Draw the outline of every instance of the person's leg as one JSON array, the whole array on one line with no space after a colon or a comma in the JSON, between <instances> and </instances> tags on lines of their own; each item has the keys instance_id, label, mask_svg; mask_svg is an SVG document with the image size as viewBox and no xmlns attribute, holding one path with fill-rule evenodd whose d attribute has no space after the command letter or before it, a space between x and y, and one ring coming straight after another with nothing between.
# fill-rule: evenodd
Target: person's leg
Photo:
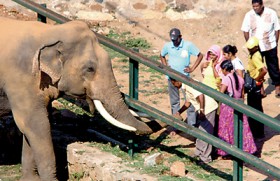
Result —
<instances>
[{"instance_id":1,"label":"person's leg","mask_svg":"<svg viewBox=\"0 0 280 181\"><path fill-rule=\"evenodd\" d=\"M277 47L274 48L268 51L262 52L261 53L262 55L265 59L269 75L272 81L272 85L275 85L275 92L280 98L280 77L279 62L277 52Z\"/></svg>"},{"instance_id":2,"label":"person's leg","mask_svg":"<svg viewBox=\"0 0 280 181\"><path fill-rule=\"evenodd\" d=\"M256 120L250 117L248 117L248 120L250 128L254 138L260 138L264 137L264 124L259 122ZM247 98L247 104L252 107L262 112L263 112L262 102L262 98L260 93L248 93Z\"/></svg>"},{"instance_id":3,"label":"person's leg","mask_svg":"<svg viewBox=\"0 0 280 181\"><path fill-rule=\"evenodd\" d=\"M187 110L187 118L186 120L188 125L192 126L196 126L197 120L197 113L194 106L191 104L191 105ZM183 90L181 88L182 94L183 95L185 102L187 99L187 98Z\"/></svg>"},{"instance_id":4,"label":"person's leg","mask_svg":"<svg viewBox=\"0 0 280 181\"><path fill-rule=\"evenodd\" d=\"M210 144L199 139L197 139L196 142L196 146L195 155L199 156L202 161L207 162L211 162L212 160L211 153L212 155L213 146ZM215 122L216 110L206 115L206 119L204 120L200 120L199 123L199 129L203 131L213 135L214 128Z\"/></svg>"},{"instance_id":5,"label":"person's leg","mask_svg":"<svg viewBox=\"0 0 280 181\"><path fill-rule=\"evenodd\" d=\"M174 114L180 109L180 96L178 88L175 87L171 82L171 80L168 80L168 88L170 101L171 109L171 113Z\"/></svg>"},{"instance_id":6,"label":"person's leg","mask_svg":"<svg viewBox=\"0 0 280 181\"><path fill-rule=\"evenodd\" d=\"M196 126L197 120L197 113L194 106L191 104L191 105L187 110L187 124L189 124L191 126Z\"/></svg>"}]
</instances>

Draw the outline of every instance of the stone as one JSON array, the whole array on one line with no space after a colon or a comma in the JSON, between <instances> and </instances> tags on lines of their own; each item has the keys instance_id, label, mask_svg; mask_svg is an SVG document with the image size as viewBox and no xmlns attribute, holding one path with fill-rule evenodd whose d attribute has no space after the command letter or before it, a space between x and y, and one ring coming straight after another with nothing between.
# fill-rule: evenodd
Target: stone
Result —
<instances>
[{"instance_id":1,"label":"stone","mask_svg":"<svg viewBox=\"0 0 280 181\"><path fill-rule=\"evenodd\" d=\"M83 173L83 178L80 180L100 180L104 181L121 180L134 181L132 180L151 181L156 181L157 179L151 176L144 174L139 174L135 168L125 166L128 163L124 161L120 158L110 153L101 151L100 149L89 145L89 142L83 142L85 143L78 142L67 145L67 156L69 177L71 181L71 176L78 173Z\"/></svg>"},{"instance_id":2,"label":"stone","mask_svg":"<svg viewBox=\"0 0 280 181\"><path fill-rule=\"evenodd\" d=\"M94 21L92 20L98 21L96 20L101 21L112 21L114 18L111 14L99 12L91 11L87 11L81 10L75 15L79 18L77 19L84 19Z\"/></svg>"},{"instance_id":3,"label":"stone","mask_svg":"<svg viewBox=\"0 0 280 181\"><path fill-rule=\"evenodd\" d=\"M174 176L185 177L186 174L185 165L184 163L179 161L175 161L171 166L170 168L170 172L171 176Z\"/></svg>"},{"instance_id":4,"label":"stone","mask_svg":"<svg viewBox=\"0 0 280 181\"><path fill-rule=\"evenodd\" d=\"M144 165L147 166L154 166L160 163L160 161L161 163L163 159L163 155L160 153L155 153L153 154L148 156L144 158Z\"/></svg>"}]
</instances>

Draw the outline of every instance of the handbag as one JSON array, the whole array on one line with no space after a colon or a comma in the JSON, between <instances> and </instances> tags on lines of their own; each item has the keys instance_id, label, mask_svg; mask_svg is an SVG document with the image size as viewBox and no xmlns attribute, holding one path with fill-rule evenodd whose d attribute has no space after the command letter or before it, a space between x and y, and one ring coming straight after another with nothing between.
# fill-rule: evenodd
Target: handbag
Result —
<instances>
[{"instance_id":1,"label":"handbag","mask_svg":"<svg viewBox=\"0 0 280 181\"><path fill-rule=\"evenodd\" d=\"M254 92L257 88L256 82L255 79L254 79L250 76L249 72L245 72L244 75L244 89L245 93L249 93Z\"/></svg>"}]
</instances>

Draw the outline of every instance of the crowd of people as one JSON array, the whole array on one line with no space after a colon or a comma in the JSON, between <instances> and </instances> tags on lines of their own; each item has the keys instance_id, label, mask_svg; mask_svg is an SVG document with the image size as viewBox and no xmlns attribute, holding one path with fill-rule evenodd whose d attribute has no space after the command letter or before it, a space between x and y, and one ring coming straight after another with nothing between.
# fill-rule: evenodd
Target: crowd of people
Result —
<instances>
[{"instance_id":1,"label":"crowd of people","mask_svg":"<svg viewBox=\"0 0 280 181\"><path fill-rule=\"evenodd\" d=\"M273 85L275 86L275 97L280 99L280 78L279 63L277 53L280 26L278 21L278 17L275 11L267 7L265 7L262 0L252 0L252 9L245 15L241 29L243 31L247 49L249 53L247 61L247 68L237 56L238 48L233 45L226 45L222 48L218 45L212 45L205 55L205 60L203 60L204 55L200 51L196 45L189 41L183 39L179 28L172 28L169 33L171 41L166 43L161 52L160 57L162 64L169 66L173 69L189 77L192 72L200 65L200 70L203 78L201 82L208 86L237 100L244 101L244 75L246 71L256 81L256 88L252 91L247 93L247 104L253 108L263 112L262 99L267 96L263 87L264 77L268 73ZM187 117L185 121L190 125L208 133L217 135L220 139L230 144L234 144L234 109L226 104L220 103L208 96L170 77L167 77L170 102L171 106L171 113L177 118L181 118L182 113L187 109ZM258 157L260 152L256 146L256 141L265 137L263 124L243 114L243 150ZM195 155L202 161L207 163L212 161L212 157L214 150L211 145L197 138ZM218 149L214 152L224 159L232 157L223 150ZM180 89L185 97L185 104L180 108ZM190 66L190 56L195 56L196 60L192 66ZM217 134L213 133L217 127Z\"/></svg>"}]
</instances>

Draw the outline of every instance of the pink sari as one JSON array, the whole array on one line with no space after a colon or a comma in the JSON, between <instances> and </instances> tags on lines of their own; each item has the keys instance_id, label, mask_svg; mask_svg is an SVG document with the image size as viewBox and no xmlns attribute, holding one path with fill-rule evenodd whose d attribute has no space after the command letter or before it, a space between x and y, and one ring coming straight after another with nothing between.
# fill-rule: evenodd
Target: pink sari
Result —
<instances>
[{"instance_id":1,"label":"pink sari","mask_svg":"<svg viewBox=\"0 0 280 181\"><path fill-rule=\"evenodd\" d=\"M234 144L234 109L227 105L222 103L220 106L220 110L218 126L218 137L224 141L232 145ZM248 118L247 116L243 114L243 151L247 152L251 154L255 153L257 150L257 148L255 144L253 136L248 123ZM238 90L234 88L234 98L238 100L241 94L242 88L241 86ZM224 156L228 154L224 151L220 149L217 150L218 155ZM230 89L233 90L232 86L235 86L235 82L233 78L232 83L234 85L228 86L228 90L230 93ZM241 77L239 80L239 85L242 86L244 85L244 81L241 80Z\"/></svg>"}]
</instances>

